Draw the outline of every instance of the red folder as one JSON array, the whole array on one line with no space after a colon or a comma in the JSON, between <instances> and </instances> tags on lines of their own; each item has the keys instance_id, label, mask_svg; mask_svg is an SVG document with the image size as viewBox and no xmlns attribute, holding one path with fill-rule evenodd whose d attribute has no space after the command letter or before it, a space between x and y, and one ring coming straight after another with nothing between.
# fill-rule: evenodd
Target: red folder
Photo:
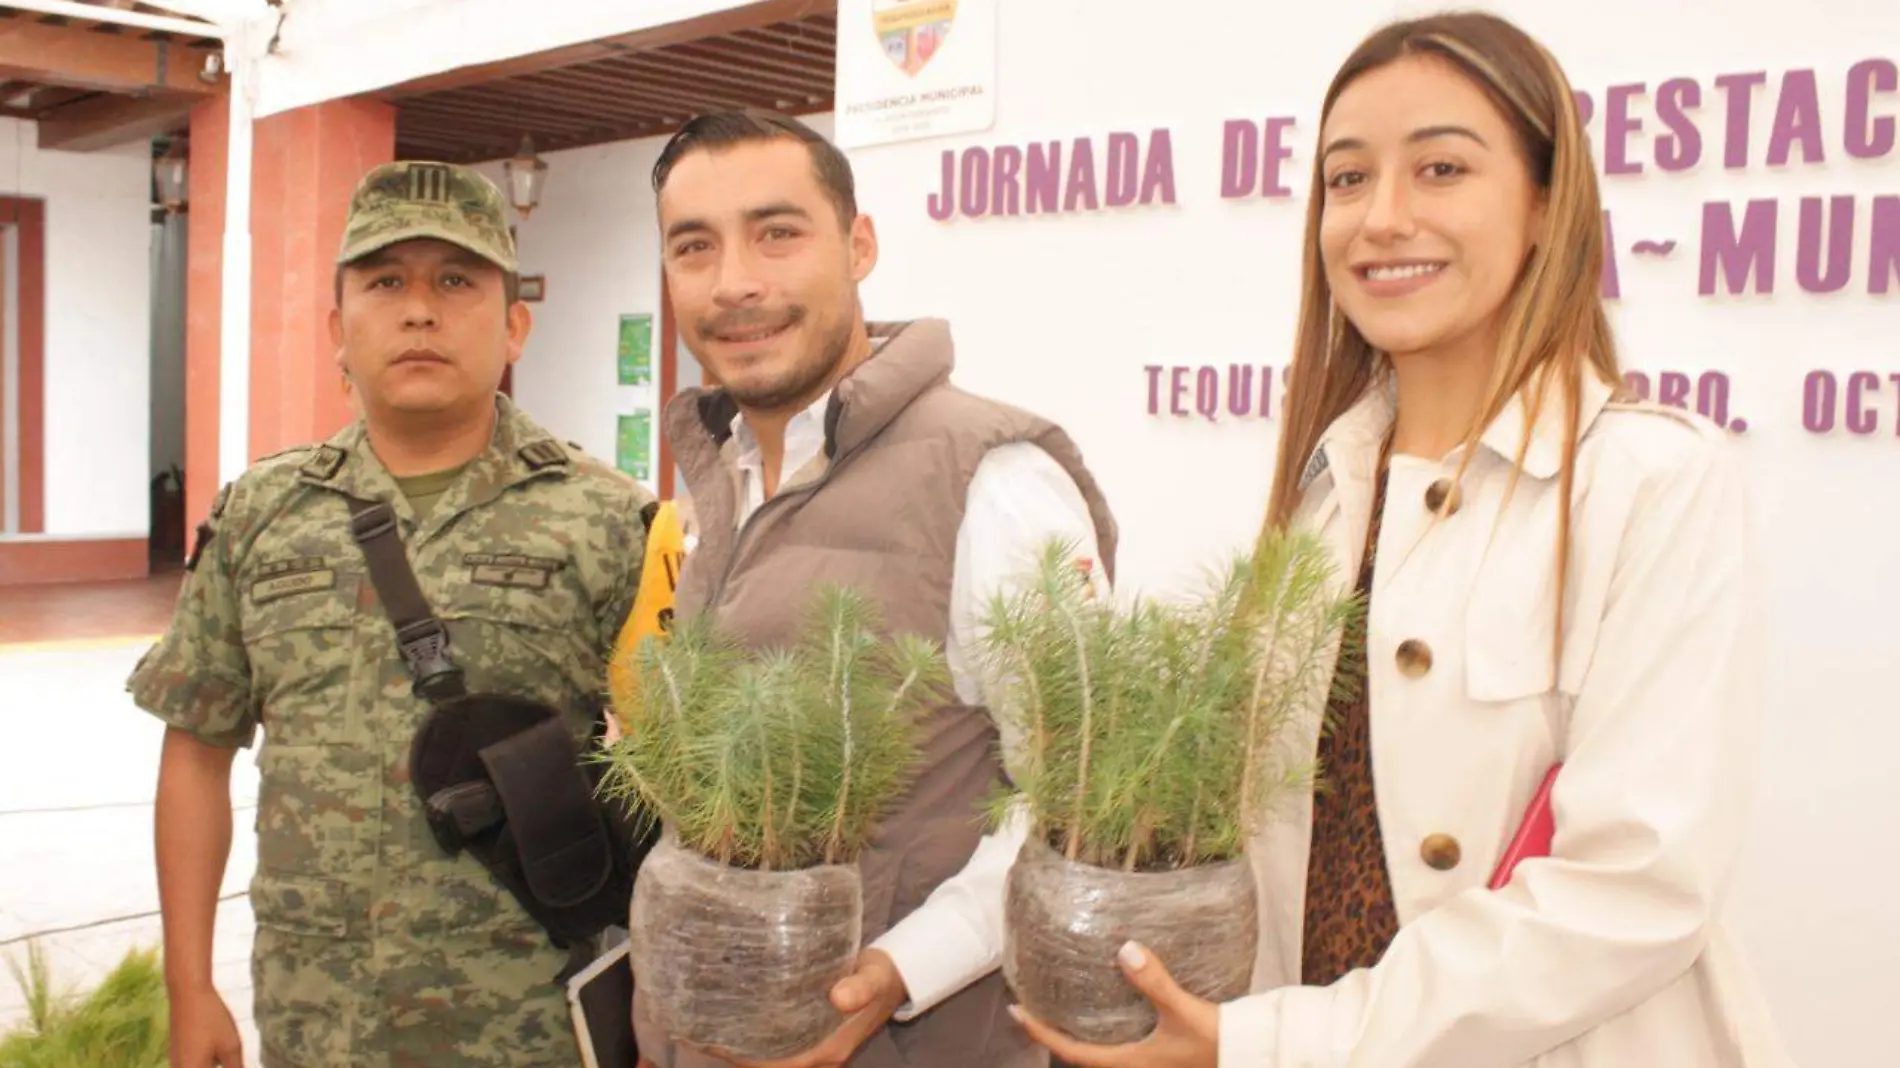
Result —
<instances>
[{"instance_id":1,"label":"red folder","mask_svg":"<svg viewBox=\"0 0 1900 1068\"><path fill-rule=\"evenodd\" d=\"M1488 884L1490 889L1495 890L1507 885L1517 864L1524 859L1548 856L1555 830L1554 819L1550 806L1553 783L1563 764L1559 763L1550 767L1527 808L1518 830L1504 852Z\"/></svg>"}]
</instances>

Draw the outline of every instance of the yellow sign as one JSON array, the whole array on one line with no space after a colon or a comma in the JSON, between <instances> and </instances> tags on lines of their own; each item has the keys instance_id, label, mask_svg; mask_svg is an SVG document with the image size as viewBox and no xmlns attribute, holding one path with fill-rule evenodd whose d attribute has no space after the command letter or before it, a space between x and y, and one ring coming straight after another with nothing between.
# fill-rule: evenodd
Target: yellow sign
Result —
<instances>
[{"instance_id":1,"label":"yellow sign","mask_svg":"<svg viewBox=\"0 0 1900 1068\"><path fill-rule=\"evenodd\" d=\"M636 691L638 678L634 657L641 641L649 637L662 637L670 630L676 590L686 554L684 531L675 501L661 502L647 533L641 582L632 611L618 636L609 669L609 687L617 703L631 698Z\"/></svg>"}]
</instances>

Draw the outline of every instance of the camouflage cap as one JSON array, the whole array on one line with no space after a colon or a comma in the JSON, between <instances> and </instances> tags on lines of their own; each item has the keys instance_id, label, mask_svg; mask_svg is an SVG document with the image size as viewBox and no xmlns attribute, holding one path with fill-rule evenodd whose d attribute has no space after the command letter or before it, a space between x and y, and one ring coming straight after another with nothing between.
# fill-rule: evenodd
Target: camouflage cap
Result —
<instances>
[{"instance_id":1,"label":"camouflage cap","mask_svg":"<svg viewBox=\"0 0 1900 1068\"><path fill-rule=\"evenodd\" d=\"M505 199L493 182L470 168L445 163L402 161L381 165L365 175L352 196L338 262L346 264L385 247L411 239L434 238L460 246L512 273L518 270L515 245L507 223Z\"/></svg>"}]
</instances>

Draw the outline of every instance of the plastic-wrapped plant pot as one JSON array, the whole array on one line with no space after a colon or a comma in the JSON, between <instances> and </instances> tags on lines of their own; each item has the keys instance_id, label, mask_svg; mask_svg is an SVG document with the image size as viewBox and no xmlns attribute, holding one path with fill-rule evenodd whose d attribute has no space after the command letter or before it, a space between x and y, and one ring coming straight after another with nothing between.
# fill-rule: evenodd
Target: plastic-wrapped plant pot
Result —
<instances>
[{"instance_id":1,"label":"plastic-wrapped plant pot","mask_svg":"<svg viewBox=\"0 0 1900 1068\"><path fill-rule=\"evenodd\" d=\"M1253 873L1246 857L1172 871L1126 872L1068 860L1032 836L1014 864L1007 883L1004 975L1022 1005L1039 1019L1085 1042L1115 1044L1138 1041L1150 1033L1158 1022L1152 1004L1126 980L1115 961L1117 951L1131 938L1152 949L1185 990L1218 1003L1248 994L1258 939L1258 910Z\"/></svg>"},{"instance_id":2,"label":"plastic-wrapped plant pot","mask_svg":"<svg viewBox=\"0 0 1900 1068\"><path fill-rule=\"evenodd\" d=\"M829 1035L843 1020L828 999L830 987L853 971L862 931L862 889L856 866L830 865L774 872L729 867L688 850L667 834L642 864L631 910L631 951L636 987L650 1003L653 1022L678 1042L741 1059L771 1060L803 1052Z\"/></svg>"}]
</instances>

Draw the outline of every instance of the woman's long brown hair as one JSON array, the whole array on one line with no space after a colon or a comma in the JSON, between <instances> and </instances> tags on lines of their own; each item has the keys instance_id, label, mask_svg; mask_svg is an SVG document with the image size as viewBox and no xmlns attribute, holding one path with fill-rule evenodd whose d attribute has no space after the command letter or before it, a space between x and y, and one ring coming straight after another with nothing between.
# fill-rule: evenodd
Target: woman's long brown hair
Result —
<instances>
[{"instance_id":1,"label":"woman's long brown hair","mask_svg":"<svg viewBox=\"0 0 1900 1068\"><path fill-rule=\"evenodd\" d=\"M1492 14L1459 12L1393 23L1370 35L1341 66L1323 100L1321 126L1346 87L1372 70L1409 56L1431 56L1447 61L1483 90L1511 124L1533 179L1543 192L1544 212L1530 255L1507 305L1486 398L1466 434L1457 478L1462 480L1482 433L1518 395L1525 399L1525 433L1515 462L1520 470L1533 426L1553 380L1564 412L1560 515L1556 553L1557 599L1552 672L1562 643L1562 614L1570 547L1570 515L1583 374L1594 373L1613 386L1621 382L1614 342L1598 293L1605 255L1600 200L1589 148L1566 74L1550 54L1516 26ZM1319 238L1326 191L1322 167L1316 158L1307 212L1302 297L1283 426L1265 525L1268 530L1284 528L1300 505L1300 476L1325 430L1361 397L1384 370L1386 360L1340 312L1326 279Z\"/></svg>"}]
</instances>

